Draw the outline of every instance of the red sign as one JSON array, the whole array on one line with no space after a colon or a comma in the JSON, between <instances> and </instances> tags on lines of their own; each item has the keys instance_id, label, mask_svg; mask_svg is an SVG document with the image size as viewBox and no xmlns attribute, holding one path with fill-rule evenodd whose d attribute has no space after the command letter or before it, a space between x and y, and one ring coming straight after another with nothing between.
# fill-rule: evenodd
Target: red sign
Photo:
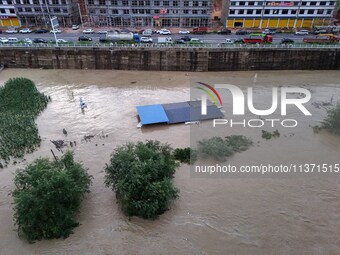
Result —
<instances>
[{"instance_id":1,"label":"red sign","mask_svg":"<svg viewBox=\"0 0 340 255\"><path fill-rule=\"evenodd\" d=\"M268 1L267 6L294 6L294 2L269 2Z\"/></svg>"},{"instance_id":2,"label":"red sign","mask_svg":"<svg viewBox=\"0 0 340 255\"><path fill-rule=\"evenodd\" d=\"M161 17L159 16L155 16L157 15L153 16L153 19L159 19Z\"/></svg>"},{"instance_id":3,"label":"red sign","mask_svg":"<svg viewBox=\"0 0 340 255\"><path fill-rule=\"evenodd\" d=\"M165 9L161 9L160 12L160 14L166 14L167 12L167 10Z\"/></svg>"}]
</instances>

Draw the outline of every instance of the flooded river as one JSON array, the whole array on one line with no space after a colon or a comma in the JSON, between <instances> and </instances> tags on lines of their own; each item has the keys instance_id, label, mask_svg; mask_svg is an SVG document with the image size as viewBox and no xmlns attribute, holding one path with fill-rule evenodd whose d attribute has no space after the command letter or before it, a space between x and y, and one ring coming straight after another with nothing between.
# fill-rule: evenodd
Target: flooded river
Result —
<instances>
[{"instance_id":1,"label":"flooded river","mask_svg":"<svg viewBox=\"0 0 340 255\"><path fill-rule=\"evenodd\" d=\"M248 136L255 142L249 150L231 157L230 163L254 164L263 162L337 162L340 157L340 137L322 132L315 134L310 126L317 125L327 114L321 103L340 100L340 73L335 71L224 72L217 73L102 71L90 70L38 70L12 69L0 72L0 84L12 77L22 76L32 79L41 91L52 97L52 101L37 120L42 143L40 148L32 154L25 156L27 163L38 157L52 157L50 150L54 150L57 156L61 155L50 141L59 139L78 142L74 148L76 158L89 168L89 173L94 176L91 192L84 199L79 216L80 226L74 229L74 234L64 240L45 240L30 244L18 237L13 224L12 198L8 194L13 188L13 174L18 166L10 166L0 171L0 254L8 255L31 254L77 254L81 255L138 254L249 254L253 255L276 254L340 254L340 188L338 175L315 175L284 178L270 177L213 178L209 177L198 178L191 176L189 166L183 165L178 169L174 181L180 192L180 198L173 203L172 208L155 221L143 220L135 217L130 220L122 214L112 191L103 185L104 167L115 147L129 141L155 139L169 143L174 147L185 147L190 145L190 130L197 127L182 124L172 125L160 125L137 129L136 105L185 101L190 99L190 85L193 80L222 81L243 87L253 86L265 89L274 86L299 86L311 89L312 101L309 107L313 114L310 119L302 118L298 126L292 130L280 129L281 137L265 141L258 130L226 129L223 134L240 134ZM89 107L83 113L79 107L79 97L84 97ZM84 135L94 135L93 139L87 142L83 140ZM63 128L67 129L68 135L62 133ZM210 122L204 122L201 126L208 126ZM212 135L211 131L204 135Z\"/></svg>"}]
</instances>

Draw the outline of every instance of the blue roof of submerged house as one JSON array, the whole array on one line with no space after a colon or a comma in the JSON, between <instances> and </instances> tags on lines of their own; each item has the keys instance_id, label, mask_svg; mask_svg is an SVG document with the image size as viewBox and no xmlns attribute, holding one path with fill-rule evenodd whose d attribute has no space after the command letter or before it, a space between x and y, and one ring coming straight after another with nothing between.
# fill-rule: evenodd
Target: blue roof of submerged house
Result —
<instances>
[{"instance_id":1,"label":"blue roof of submerged house","mask_svg":"<svg viewBox=\"0 0 340 255\"><path fill-rule=\"evenodd\" d=\"M163 123L168 123L172 124L179 123L212 119L223 118L224 116L220 109L217 108L217 106L208 101L207 104L207 114L202 116L201 111L201 101L186 101L188 102L173 103L167 104L163 104L140 106L137 107L137 111L141 121L142 125L150 124Z\"/></svg>"},{"instance_id":2,"label":"blue roof of submerged house","mask_svg":"<svg viewBox=\"0 0 340 255\"><path fill-rule=\"evenodd\" d=\"M137 111L142 125L150 124L163 123L167 123L170 121L169 120L164 110L163 106L159 104L154 104L156 105L149 105L141 106L137 106Z\"/></svg>"}]
</instances>

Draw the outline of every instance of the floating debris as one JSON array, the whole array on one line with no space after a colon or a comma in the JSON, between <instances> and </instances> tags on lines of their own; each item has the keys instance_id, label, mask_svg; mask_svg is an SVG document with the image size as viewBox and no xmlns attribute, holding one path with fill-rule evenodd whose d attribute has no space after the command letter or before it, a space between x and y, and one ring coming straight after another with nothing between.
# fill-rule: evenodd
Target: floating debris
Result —
<instances>
[{"instance_id":1,"label":"floating debris","mask_svg":"<svg viewBox=\"0 0 340 255\"><path fill-rule=\"evenodd\" d=\"M66 135L68 134L65 128L63 128L63 134Z\"/></svg>"},{"instance_id":2,"label":"floating debris","mask_svg":"<svg viewBox=\"0 0 340 255\"><path fill-rule=\"evenodd\" d=\"M65 142L62 140L51 140L51 141L55 146L57 150L62 152L62 148L66 146L67 146Z\"/></svg>"}]
</instances>

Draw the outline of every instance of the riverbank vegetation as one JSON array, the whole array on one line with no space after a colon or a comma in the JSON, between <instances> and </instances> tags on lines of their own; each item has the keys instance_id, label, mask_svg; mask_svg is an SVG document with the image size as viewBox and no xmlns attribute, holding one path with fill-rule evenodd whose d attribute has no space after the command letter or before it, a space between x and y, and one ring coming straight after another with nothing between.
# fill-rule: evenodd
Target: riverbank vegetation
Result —
<instances>
[{"instance_id":1,"label":"riverbank vegetation","mask_svg":"<svg viewBox=\"0 0 340 255\"><path fill-rule=\"evenodd\" d=\"M333 109L329 109L327 112L327 116L322 122L320 126L314 127L314 131L318 131L324 129L330 132L335 134L340 135L340 101Z\"/></svg>"},{"instance_id":2,"label":"riverbank vegetation","mask_svg":"<svg viewBox=\"0 0 340 255\"><path fill-rule=\"evenodd\" d=\"M91 183L91 177L80 163L75 162L71 152L67 152L58 162L45 159L40 159L36 160L25 168L17 171L14 179L15 189L12 193L14 201L14 219L17 226L19 235L24 236L27 240L31 241L43 239L61 238L66 238L72 233L72 229L79 225L76 221L75 216L79 209L82 200L86 192L89 192L89 188Z\"/></svg>"},{"instance_id":3,"label":"riverbank vegetation","mask_svg":"<svg viewBox=\"0 0 340 255\"><path fill-rule=\"evenodd\" d=\"M41 139L38 134L38 130L34 120L46 107L50 98L39 92L34 84L31 80L24 78L15 78L7 81L2 88L0 86L0 167L7 165L11 157L18 158L22 158L25 153L30 153L35 150L36 147L40 146Z\"/></svg>"},{"instance_id":4,"label":"riverbank vegetation","mask_svg":"<svg viewBox=\"0 0 340 255\"><path fill-rule=\"evenodd\" d=\"M111 156L110 164L106 166L105 170L106 174L104 183L114 191L124 213L129 217L136 216L149 219L153 219L168 210L170 206L170 202L174 199L178 197L178 189L171 183L173 178L178 164L175 160L172 148L167 144L162 144L158 141L149 141L145 142L129 143L115 149Z\"/></svg>"},{"instance_id":5,"label":"riverbank vegetation","mask_svg":"<svg viewBox=\"0 0 340 255\"><path fill-rule=\"evenodd\" d=\"M197 152L205 158L209 157L214 159L218 161L224 161L235 153L247 150L252 144L252 141L246 137L238 135L231 135L233 136L228 136L224 138L220 137L212 137L208 139L204 139L198 142Z\"/></svg>"}]
</instances>

